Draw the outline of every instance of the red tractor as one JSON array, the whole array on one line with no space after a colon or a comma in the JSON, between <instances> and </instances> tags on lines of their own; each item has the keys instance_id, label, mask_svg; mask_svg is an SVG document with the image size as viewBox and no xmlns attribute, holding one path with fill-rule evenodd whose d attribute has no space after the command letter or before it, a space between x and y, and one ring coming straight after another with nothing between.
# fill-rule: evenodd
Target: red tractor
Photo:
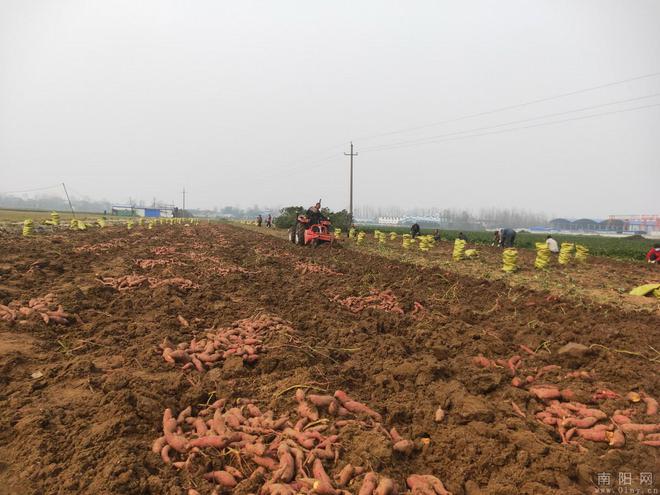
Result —
<instances>
[{"instance_id":1,"label":"red tractor","mask_svg":"<svg viewBox=\"0 0 660 495\"><path fill-rule=\"evenodd\" d=\"M309 245L315 247L323 243L328 243L332 244L334 241L334 236L330 231L330 227L331 223L327 220L321 220L317 223L312 223L308 217L304 215L299 215L295 225L290 228L288 232L290 242L300 245Z\"/></svg>"}]
</instances>

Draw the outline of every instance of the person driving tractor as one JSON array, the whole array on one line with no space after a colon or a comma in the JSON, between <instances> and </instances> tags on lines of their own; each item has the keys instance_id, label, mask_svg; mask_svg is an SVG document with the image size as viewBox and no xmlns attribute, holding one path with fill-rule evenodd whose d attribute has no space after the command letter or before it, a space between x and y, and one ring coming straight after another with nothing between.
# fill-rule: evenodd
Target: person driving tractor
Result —
<instances>
[{"instance_id":1,"label":"person driving tractor","mask_svg":"<svg viewBox=\"0 0 660 495\"><path fill-rule=\"evenodd\" d=\"M320 201L313 205L306 211L306 215L309 220L311 224L317 224L324 220L328 219L322 214L321 209L321 203Z\"/></svg>"}]
</instances>

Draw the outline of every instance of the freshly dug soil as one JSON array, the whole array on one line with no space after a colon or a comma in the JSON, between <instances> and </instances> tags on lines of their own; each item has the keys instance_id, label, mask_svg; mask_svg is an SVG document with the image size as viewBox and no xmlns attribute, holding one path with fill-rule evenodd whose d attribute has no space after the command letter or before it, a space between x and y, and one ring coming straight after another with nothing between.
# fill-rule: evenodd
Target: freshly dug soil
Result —
<instances>
[{"instance_id":1,"label":"freshly dug soil","mask_svg":"<svg viewBox=\"0 0 660 495\"><path fill-rule=\"evenodd\" d=\"M325 394L341 389L383 415L383 423L411 439L430 438L429 446L406 457L395 453L369 430L353 429L342 433L342 458L392 477L403 488L408 474L434 474L455 494L591 494L599 472L632 472L635 487L641 472L657 472L657 448L641 445L635 436L628 436L623 449L583 440L563 445L556 430L533 417L546 406L523 388L513 388L507 368L476 367L471 358L480 354L494 360L521 354L527 373L549 364L561 365L561 372L544 376L542 382L573 390L577 399L611 414L631 406L624 398L593 401L594 392L607 388L622 396L633 389L660 398L657 354L650 347L660 348L660 316L592 302L587 299L557 299L542 291L508 286L504 281L475 278L433 268L422 268L354 250L324 247L313 249L291 245L285 240L224 224L193 226L158 226L155 230L111 228L28 238L0 238L0 305L53 294L73 320L70 325L0 321L0 494L106 493L121 494L180 494L192 487L207 495L214 487L194 473L172 469L150 450L153 440L161 435L163 410L202 406L215 398L251 398L260 408L282 412L295 408L295 386L311 386ZM171 343L187 342L212 327L220 328L263 313L285 319L293 329L293 337L274 339L254 365L232 358L204 373L166 364L158 345L167 337ZM100 279L134 274L161 280L184 279L193 284L142 284L123 290L104 285ZM383 293L396 298L397 305L372 303L344 306L339 302L361 296L366 302ZM586 351L559 355L557 351L570 341L588 346ZM593 382L564 376L575 369L592 372ZM658 415L646 418L635 404L637 422L660 423ZM440 423L433 421L439 405L447 412ZM526 419L514 414L511 400L525 412ZM538 351L533 357L520 350L522 344ZM169 260L165 262L139 262L150 259Z\"/></svg>"}]
</instances>

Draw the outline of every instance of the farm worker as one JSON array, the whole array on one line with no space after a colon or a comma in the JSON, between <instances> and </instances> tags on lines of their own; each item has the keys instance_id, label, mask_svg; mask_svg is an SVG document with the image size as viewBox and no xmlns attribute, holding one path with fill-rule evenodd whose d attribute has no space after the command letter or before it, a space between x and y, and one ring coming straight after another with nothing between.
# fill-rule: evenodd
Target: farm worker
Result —
<instances>
[{"instance_id":1,"label":"farm worker","mask_svg":"<svg viewBox=\"0 0 660 495\"><path fill-rule=\"evenodd\" d=\"M326 220L326 217L322 214L321 209L321 203L319 200L315 205L311 207L307 210L306 214L311 224L319 224L322 220Z\"/></svg>"},{"instance_id":2,"label":"farm worker","mask_svg":"<svg viewBox=\"0 0 660 495\"><path fill-rule=\"evenodd\" d=\"M559 246L556 240L550 235L548 235L546 239L546 244L551 253L555 254L559 253Z\"/></svg>"},{"instance_id":3,"label":"farm worker","mask_svg":"<svg viewBox=\"0 0 660 495\"><path fill-rule=\"evenodd\" d=\"M418 223L414 223L411 227L411 235L413 239L419 235L420 233L420 227Z\"/></svg>"},{"instance_id":4,"label":"farm worker","mask_svg":"<svg viewBox=\"0 0 660 495\"><path fill-rule=\"evenodd\" d=\"M269 214L266 220L266 226L267 228L271 228L272 224L272 218L271 214Z\"/></svg>"},{"instance_id":5,"label":"farm worker","mask_svg":"<svg viewBox=\"0 0 660 495\"><path fill-rule=\"evenodd\" d=\"M457 238L466 242L467 242L467 238L463 232L459 232Z\"/></svg>"},{"instance_id":6,"label":"farm worker","mask_svg":"<svg viewBox=\"0 0 660 495\"><path fill-rule=\"evenodd\" d=\"M649 250L646 256L646 259L648 263L660 264L660 243L655 243L653 247Z\"/></svg>"},{"instance_id":7,"label":"farm worker","mask_svg":"<svg viewBox=\"0 0 660 495\"><path fill-rule=\"evenodd\" d=\"M440 241L441 239L441 235L439 229L435 229L434 231L433 238L436 241Z\"/></svg>"},{"instance_id":8,"label":"farm worker","mask_svg":"<svg viewBox=\"0 0 660 495\"><path fill-rule=\"evenodd\" d=\"M261 227L262 223L262 217L259 213L256 218L256 222L258 227Z\"/></svg>"},{"instance_id":9,"label":"farm worker","mask_svg":"<svg viewBox=\"0 0 660 495\"><path fill-rule=\"evenodd\" d=\"M498 233L499 241L499 245L505 248L509 247L513 247L515 240L516 234L515 230L508 228L500 229Z\"/></svg>"},{"instance_id":10,"label":"farm worker","mask_svg":"<svg viewBox=\"0 0 660 495\"><path fill-rule=\"evenodd\" d=\"M501 230L503 229L499 229L494 232L492 246L500 246L501 244Z\"/></svg>"}]
</instances>

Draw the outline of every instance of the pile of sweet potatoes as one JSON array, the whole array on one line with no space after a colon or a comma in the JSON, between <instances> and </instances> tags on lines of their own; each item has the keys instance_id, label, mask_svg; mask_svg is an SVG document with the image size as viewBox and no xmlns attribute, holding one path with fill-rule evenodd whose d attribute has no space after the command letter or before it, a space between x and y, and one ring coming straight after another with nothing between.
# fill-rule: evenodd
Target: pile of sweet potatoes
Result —
<instances>
[{"instance_id":1,"label":"pile of sweet potatoes","mask_svg":"<svg viewBox=\"0 0 660 495\"><path fill-rule=\"evenodd\" d=\"M660 423L641 423L632 418L636 415L644 415L646 420L658 420L658 402L653 398L643 393L630 392L626 397L628 401L643 403L647 406L644 412L639 408L616 409L611 415L600 409L600 403L605 400L622 401L621 395L608 389L597 389L586 401L592 406L576 400L576 393L570 388L565 388L549 383L538 383L545 376L555 374L563 375L563 379L580 380L591 382L595 380L593 372L580 370L563 373L560 365L548 365L532 369L523 369L523 357L515 355L506 360L500 359L492 360L480 355L473 358L473 362L476 366L503 370L512 377L511 383L514 387L526 389L533 398L545 405L544 409L535 413L535 417L544 424L551 426L555 429L562 443L578 445L582 449L579 439L607 443L614 448L624 447L627 437L635 436L643 445L660 446ZM520 416L526 416L516 404L512 403L515 413ZM523 350L532 356L536 354L530 349L522 346Z\"/></svg>"},{"instance_id":2,"label":"pile of sweet potatoes","mask_svg":"<svg viewBox=\"0 0 660 495\"><path fill-rule=\"evenodd\" d=\"M291 333L293 330L290 324L280 318L263 314L257 317L244 319L235 322L231 326L207 330L201 338L194 337L190 342L184 342L175 346L166 340L160 346L164 360L172 364L182 364L184 369L196 369L201 372L221 363L230 356L239 356L247 363L255 363L266 348L264 341L272 335L277 334Z\"/></svg>"},{"instance_id":3,"label":"pile of sweet potatoes","mask_svg":"<svg viewBox=\"0 0 660 495\"><path fill-rule=\"evenodd\" d=\"M303 274L310 273L317 273L334 276L339 276L343 274L329 268L325 266L313 263L299 261L295 263L295 269Z\"/></svg>"},{"instance_id":4,"label":"pile of sweet potatoes","mask_svg":"<svg viewBox=\"0 0 660 495\"><path fill-rule=\"evenodd\" d=\"M93 244L87 244L75 247L73 252L80 253L93 253L98 254L102 252L108 251L115 248L124 247L126 244L126 240L122 239L115 239L109 241Z\"/></svg>"},{"instance_id":5,"label":"pile of sweet potatoes","mask_svg":"<svg viewBox=\"0 0 660 495\"><path fill-rule=\"evenodd\" d=\"M30 299L27 303L15 300L6 305L0 304L0 319L6 321L15 321L21 324L25 324L34 319L40 319L47 324L51 323L66 324L70 322L71 316L63 310L62 306L57 303L54 294L50 293L42 297Z\"/></svg>"},{"instance_id":6,"label":"pile of sweet potatoes","mask_svg":"<svg viewBox=\"0 0 660 495\"><path fill-rule=\"evenodd\" d=\"M330 299L335 301L349 310L354 313L358 313L370 308L378 309L383 311L404 314L404 310L400 305L397 298L391 290L380 291L372 290L368 296L350 296L342 299L337 295Z\"/></svg>"},{"instance_id":7,"label":"pile of sweet potatoes","mask_svg":"<svg viewBox=\"0 0 660 495\"><path fill-rule=\"evenodd\" d=\"M195 289L200 287L188 279L177 277L162 279L134 274L117 277L100 277L99 281L104 285L112 287L119 291L131 290L145 285L151 288L155 288L165 286L171 286L183 289Z\"/></svg>"},{"instance_id":8,"label":"pile of sweet potatoes","mask_svg":"<svg viewBox=\"0 0 660 495\"><path fill-rule=\"evenodd\" d=\"M297 410L277 417L271 410L263 412L253 401L239 399L232 408L222 399L197 411L189 406L175 417L169 408L163 415L163 435L154 441L152 449L167 464L176 469L188 471L188 479L198 477L214 484L213 493L235 489L268 495L293 495L297 493L315 493L321 495L349 495L349 488L361 495L393 495L401 491L395 480L369 470L362 466L356 466L341 460L340 434L342 429L351 425L378 430L391 441L393 450L404 453L415 448L414 442L402 438L394 428L389 432L383 427L380 414L338 390L332 395L305 394L301 388L296 393ZM413 474L406 479L406 486L414 493L425 495L451 495L439 479L431 475ZM193 495L200 493L192 488L188 494Z\"/></svg>"},{"instance_id":9,"label":"pile of sweet potatoes","mask_svg":"<svg viewBox=\"0 0 660 495\"><path fill-rule=\"evenodd\" d=\"M156 259L136 259L135 264L142 269L152 269L158 266L183 265L183 263L174 259L170 258L160 258Z\"/></svg>"}]
</instances>

